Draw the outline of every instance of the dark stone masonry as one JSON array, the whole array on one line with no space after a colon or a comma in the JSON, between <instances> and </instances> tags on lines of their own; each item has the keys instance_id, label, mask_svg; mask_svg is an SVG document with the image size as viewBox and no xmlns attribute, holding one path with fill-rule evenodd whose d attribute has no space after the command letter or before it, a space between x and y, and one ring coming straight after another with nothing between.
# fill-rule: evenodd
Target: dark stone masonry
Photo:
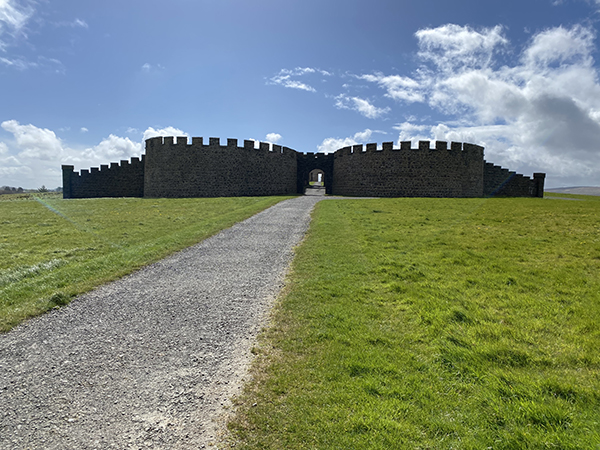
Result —
<instances>
[{"instance_id":1,"label":"dark stone masonry","mask_svg":"<svg viewBox=\"0 0 600 450\"><path fill-rule=\"evenodd\" d=\"M255 141L246 140L240 148L237 139L227 139L227 144L222 146L219 138L210 138L206 145L201 137L193 137L191 143L184 137L157 137L146 140L146 154L141 157L75 173L72 165L63 165L63 198L116 197L204 197L281 195L302 194L308 186L311 172L316 169L321 172L327 194L357 196L394 197L480 197L497 196L520 197L543 197L545 173L536 173L530 178L484 161L484 148L473 144L437 141L432 148L430 141L420 141L416 149L411 148L411 142L401 142L400 148L394 148L393 143L357 145L340 149L331 154L313 153L303 154L289 148L262 142L255 146Z\"/></svg>"}]
</instances>

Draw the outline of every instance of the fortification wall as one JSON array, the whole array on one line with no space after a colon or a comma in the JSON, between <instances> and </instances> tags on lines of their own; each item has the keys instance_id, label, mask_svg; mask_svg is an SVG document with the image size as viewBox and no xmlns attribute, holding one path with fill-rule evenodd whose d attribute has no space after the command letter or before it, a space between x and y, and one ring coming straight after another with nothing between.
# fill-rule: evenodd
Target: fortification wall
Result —
<instances>
[{"instance_id":1,"label":"fortification wall","mask_svg":"<svg viewBox=\"0 0 600 450\"><path fill-rule=\"evenodd\" d=\"M63 165L63 198L128 197L142 197L144 193L144 156L140 158L131 158L131 162L123 159L120 163L112 163L108 165L101 165L100 168L82 169L80 173L74 172L74 165Z\"/></svg>"},{"instance_id":2,"label":"fortification wall","mask_svg":"<svg viewBox=\"0 0 600 450\"><path fill-rule=\"evenodd\" d=\"M358 145L344 148L335 152L335 159L333 175L333 194L359 196L398 197L479 197L483 195L483 147L470 144L452 143L449 148L447 142L437 141L432 149L429 141L420 141L418 148L412 150L410 142L402 142L400 149L394 148L392 142L383 143L381 149L377 149L377 144Z\"/></svg>"},{"instance_id":3,"label":"fortification wall","mask_svg":"<svg viewBox=\"0 0 600 450\"><path fill-rule=\"evenodd\" d=\"M286 147L261 143L255 149L255 141L246 140L241 148L236 139L227 139L227 145L221 145L219 138L210 138L206 145L201 137L194 137L190 144L187 137L157 137L146 140L146 153L141 160L136 158L75 173L73 166L63 165L63 198L110 197L202 197L287 195L304 192L310 171L317 169L323 170L327 194L358 196L399 197L480 197L485 196L542 197L545 174L535 173L532 179L483 161L483 147L471 144L437 141L432 148L430 141L420 141L416 149L411 148L411 142L402 142L399 148L394 148L393 143L358 145L341 149L332 154L311 153L302 154Z\"/></svg>"},{"instance_id":4,"label":"fortification wall","mask_svg":"<svg viewBox=\"0 0 600 450\"><path fill-rule=\"evenodd\" d=\"M484 196L530 197L543 197L545 174L539 173L534 173L533 179L493 164L486 162L484 168Z\"/></svg>"},{"instance_id":5,"label":"fortification wall","mask_svg":"<svg viewBox=\"0 0 600 450\"><path fill-rule=\"evenodd\" d=\"M144 197L209 197L285 195L297 193L296 176L297 169L296 152L286 147L273 145L271 150L269 144L261 142L256 149L254 141L244 140L244 147L238 147L237 139L227 139L227 145L221 146L219 138L209 138L209 143L205 145L202 137L194 137L189 145L187 137L177 137L175 142L173 137L156 137L146 141Z\"/></svg>"}]
</instances>

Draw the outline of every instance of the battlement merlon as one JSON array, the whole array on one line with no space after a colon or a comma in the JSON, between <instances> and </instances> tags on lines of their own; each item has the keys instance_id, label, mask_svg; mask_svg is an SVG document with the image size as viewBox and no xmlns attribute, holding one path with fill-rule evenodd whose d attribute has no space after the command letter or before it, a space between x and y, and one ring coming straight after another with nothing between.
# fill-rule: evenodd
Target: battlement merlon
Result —
<instances>
[{"instance_id":1,"label":"battlement merlon","mask_svg":"<svg viewBox=\"0 0 600 450\"><path fill-rule=\"evenodd\" d=\"M544 173L533 173L533 180L535 188L534 189L534 193L535 197L542 198L543 198L544 190L544 186L546 174Z\"/></svg>"},{"instance_id":2,"label":"battlement merlon","mask_svg":"<svg viewBox=\"0 0 600 450\"><path fill-rule=\"evenodd\" d=\"M292 157L297 157L297 152L294 150L288 147L285 147L285 145L282 149L282 154Z\"/></svg>"},{"instance_id":3,"label":"battlement merlon","mask_svg":"<svg viewBox=\"0 0 600 450\"><path fill-rule=\"evenodd\" d=\"M254 150L289 156L292 156L298 152L290 148L268 142L261 142L253 140L244 140L241 147L237 138L227 138L226 145L221 145L221 138L213 137L208 138L208 143L206 143L203 137L192 137L189 143L190 139L186 136L157 136L146 139L145 143L146 151L151 150L159 150L169 151L170 147L179 148L192 148L196 150L211 148L212 149L241 149ZM145 155L142 155L141 162L144 162ZM138 163L132 159L131 164Z\"/></svg>"},{"instance_id":4,"label":"battlement merlon","mask_svg":"<svg viewBox=\"0 0 600 450\"><path fill-rule=\"evenodd\" d=\"M467 153L474 154L479 156L480 155L483 159L484 151L484 147L478 145L467 143L463 143L463 147L462 152Z\"/></svg>"},{"instance_id":5,"label":"battlement merlon","mask_svg":"<svg viewBox=\"0 0 600 450\"><path fill-rule=\"evenodd\" d=\"M419 141L418 144L418 150L429 150L431 149L430 145L430 141Z\"/></svg>"},{"instance_id":6,"label":"battlement merlon","mask_svg":"<svg viewBox=\"0 0 600 450\"><path fill-rule=\"evenodd\" d=\"M71 183L72 178L74 175L74 165L61 165L62 172L63 188L63 198L71 198L72 194Z\"/></svg>"}]
</instances>

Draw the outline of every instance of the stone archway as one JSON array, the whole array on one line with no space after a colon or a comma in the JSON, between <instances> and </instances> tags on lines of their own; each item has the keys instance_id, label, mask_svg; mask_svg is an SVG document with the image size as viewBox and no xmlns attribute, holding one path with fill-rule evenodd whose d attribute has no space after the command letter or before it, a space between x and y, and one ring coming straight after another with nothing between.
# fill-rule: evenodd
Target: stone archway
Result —
<instances>
[{"instance_id":1,"label":"stone archway","mask_svg":"<svg viewBox=\"0 0 600 450\"><path fill-rule=\"evenodd\" d=\"M314 153L309 153L305 154L299 154L297 160L297 192L303 195L311 180L311 172L316 177L320 173L321 178L326 194L332 194L333 188L333 168L334 154Z\"/></svg>"},{"instance_id":2,"label":"stone archway","mask_svg":"<svg viewBox=\"0 0 600 450\"><path fill-rule=\"evenodd\" d=\"M316 168L318 169L313 169L309 174L309 184L313 186L323 186L324 188L325 182L325 175L324 170Z\"/></svg>"}]
</instances>

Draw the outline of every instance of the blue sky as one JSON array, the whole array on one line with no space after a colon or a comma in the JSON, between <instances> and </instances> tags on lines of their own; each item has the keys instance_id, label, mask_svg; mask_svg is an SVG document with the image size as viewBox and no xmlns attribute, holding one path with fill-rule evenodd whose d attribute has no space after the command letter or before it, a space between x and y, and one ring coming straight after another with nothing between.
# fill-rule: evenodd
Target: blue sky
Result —
<instances>
[{"instance_id":1,"label":"blue sky","mask_svg":"<svg viewBox=\"0 0 600 450\"><path fill-rule=\"evenodd\" d=\"M600 185L600 82L598 75L600 0L407 1L397 0L129 0L93 2L77 0L0 0L0 185L54 188L61 185L61 164L73 164L78 171L143 154L143 139L158 135L180 135L272 141L304 152L330 151L356 143L430 140L465 141L485 146L485 159L529 176L534 172L547 172L547 187Z\"/></svg>"}]
</instances>

